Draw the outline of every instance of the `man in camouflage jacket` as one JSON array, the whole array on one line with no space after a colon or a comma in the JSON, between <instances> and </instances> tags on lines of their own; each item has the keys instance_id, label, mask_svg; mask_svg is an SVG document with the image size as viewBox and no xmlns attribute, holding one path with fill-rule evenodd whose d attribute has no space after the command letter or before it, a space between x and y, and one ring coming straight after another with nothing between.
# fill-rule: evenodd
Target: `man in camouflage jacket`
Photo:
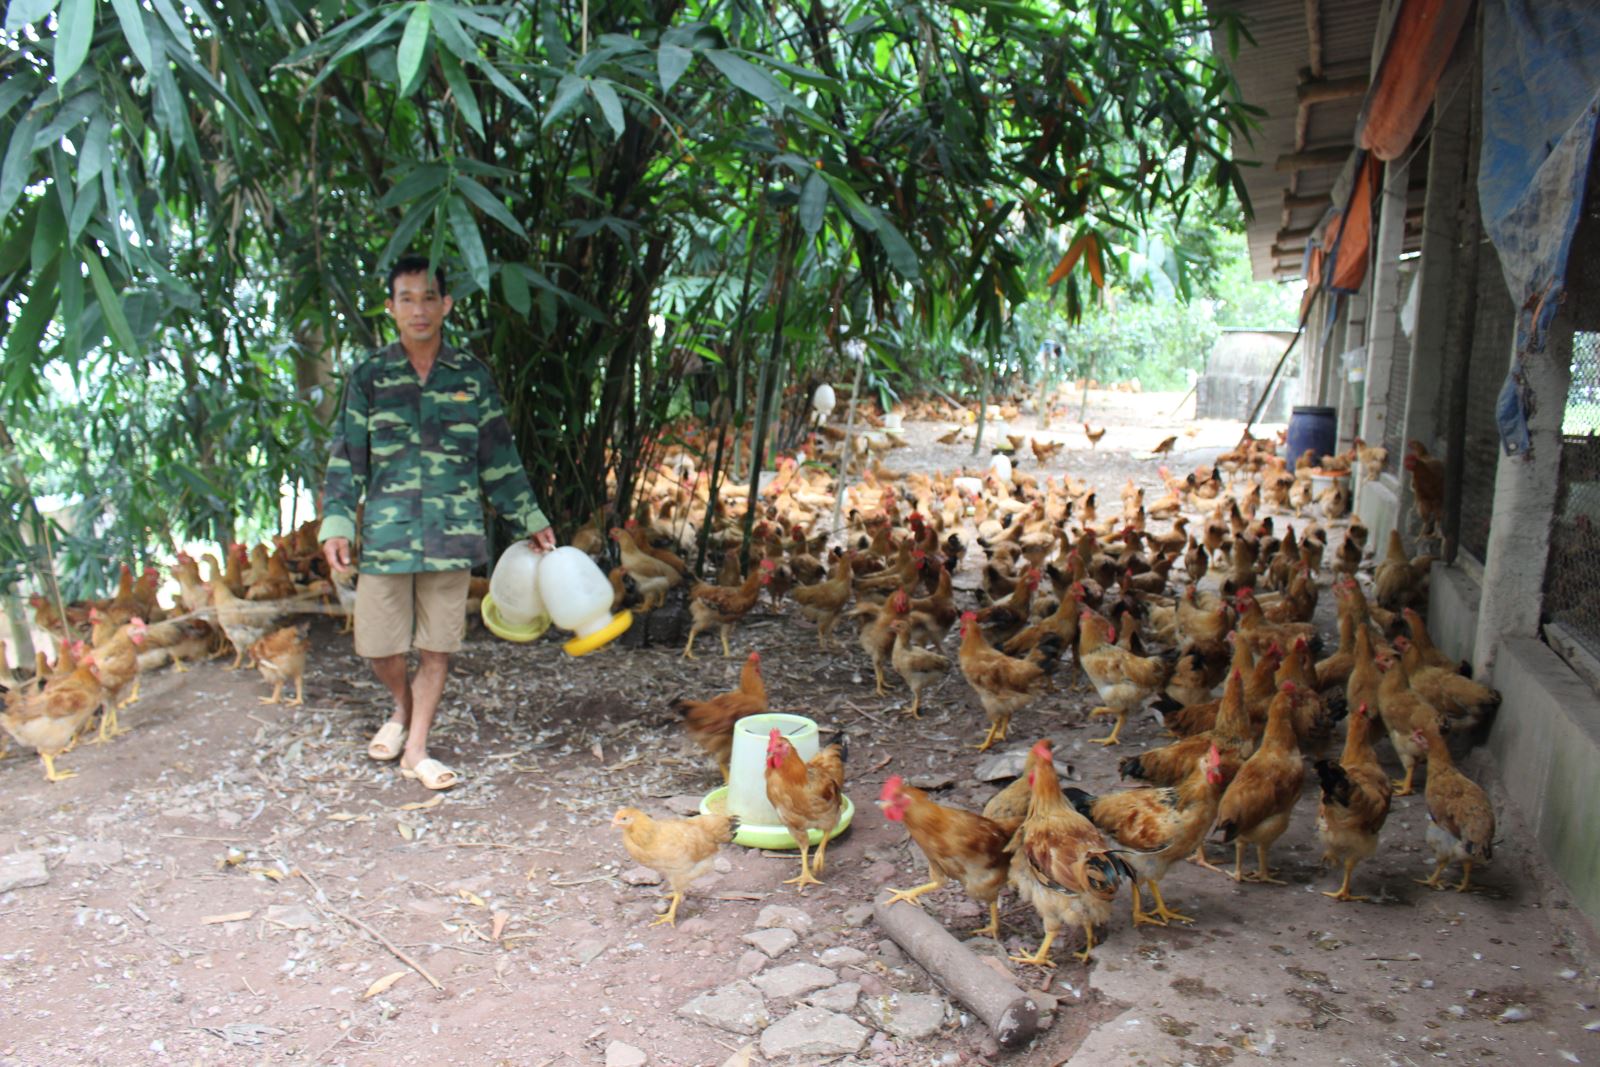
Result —
<instances>
[{"instance_id":1,"label":"man in camouflage jacket","mask_svg":"<svg viewBox=\"0 0 1600 1067\"><path fill-rule=\"evenodd\" d=\"M447 675L449 655L460 647L470 569L487 561L483 499L520 528L538 551L554 547L554 534L538 506L517 452L492 378L481 361L442 342L442 325L452 306L441 270L430 271L425 257L403 257L390 272L388 309L401 340L371 355L350 373L334 434L324 488L320 535L330 568L349 570L360 514L360 582L357 588L355 647L394 696L396 710L369 744L369 755L380 760L400 759L402 772L432 788L446 788L457 783L456 773L427 754L427 737ZM415 646L420 661L415 677L407 678L406 652Z\"/></svg>"}]
</instances>

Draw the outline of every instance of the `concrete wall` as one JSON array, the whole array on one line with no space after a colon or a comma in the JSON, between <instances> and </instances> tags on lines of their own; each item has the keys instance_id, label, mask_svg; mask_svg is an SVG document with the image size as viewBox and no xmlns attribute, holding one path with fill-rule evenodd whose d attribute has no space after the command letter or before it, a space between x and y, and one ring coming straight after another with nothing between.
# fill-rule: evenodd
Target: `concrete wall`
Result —
<instances>
[{"instance_id":1,"label":"concrete wall","mask_svg":"<svg viewBox=\"0 0 1600 1067\"><path fill-rule=\"evenodd\" d=\"M1430 635L1438 648L1457 661L1472 662L1478 622L1478 611L1481 589L1477 582L1459 567L1435 564L1430 573L1427 623Z\"/></svg>"},{"instance_id":2,"label":"concrete wall","mask_svg":"<svg viewBox=\"0 0 1600 1067\"><path fill-rule=\"evenodd\" d=\"M1368 551L1376 561L1382 561L1387 551L1387 541L1390 532L1399 520L1399 504L1398 485L1392 477L1382 475L1371 483L1362 479L1355 496L1355 513L1361 517L1369 532L1367 541Z\"/></svg>"},{"instance_id":3,"label":"concrete wall","mask_svg":"<svg viewBox=\"0 0 1600 1067\"><path fill-rule=\"evenodd\" d=\"M1495 657L1492 684L1502 692L1503 703L1490 736L1489 747L1495 757L1503 787L1538 840L1548 860L1573 894L1573 903L1593 921L1600 920L1600 819L1595 819L1596 798L1600 796L1600 699L1549 647L1534 638L1503 639Z\"/></svg>"}]
</instances>

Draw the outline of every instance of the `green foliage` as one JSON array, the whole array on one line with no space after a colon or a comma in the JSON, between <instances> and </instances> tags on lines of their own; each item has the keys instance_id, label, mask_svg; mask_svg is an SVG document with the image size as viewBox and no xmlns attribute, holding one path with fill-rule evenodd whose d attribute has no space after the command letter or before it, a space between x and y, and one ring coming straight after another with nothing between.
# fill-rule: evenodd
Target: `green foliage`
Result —
<instances>
[{"instance_id":1,"label":"green foliage","mask_svg":"<svg viewBox=\"0 0 1600 1067\"><path fill-rule=\"evenodd\" d=\"M1158 215L1182 220L1195 202L1220 211L1241 188L1229 148L1252 117L1205 46L1212 28L1202 0L1103 0L1067 9L1043 0L743 7L699 0L565 0L561 3L339 0L38 0L8 7L0 63L0 300L6 308L0 407L30 459L30 475L101 508L86 524L106 555L275 519L276 485L315 474L335 376L382 337L380 271L409 248L448 266L457 306L450 335L492 367L545 510L569 530L611 498L620 513L657 445L679 439L721 457L721 433L695 436L666 421L685 404L721 429L750 427L762 382L794 409L817 379L838 377L846 341L866 341L883 391L900 375L976 383L1071 240L1091 249L1060 281L1064 316L1075 320L1103 284L1139 285L1120 247ZM45 386L62 367L77 378L77 401ZM1186 259L1162 256L1182 290Z\"/></svg>"}]
</instances>

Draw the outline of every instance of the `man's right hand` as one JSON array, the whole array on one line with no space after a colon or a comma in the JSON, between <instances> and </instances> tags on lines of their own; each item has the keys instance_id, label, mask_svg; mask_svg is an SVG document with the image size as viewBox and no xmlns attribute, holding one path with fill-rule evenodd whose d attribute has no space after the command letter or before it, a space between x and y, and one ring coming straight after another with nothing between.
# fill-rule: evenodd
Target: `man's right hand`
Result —
<instances>
[{"instance_id":1,"label":"man's right hand","mask_svg":"<svg viewBox=\"0 0 1600 1067\"><path fill-rule=\"evenodd\" d=\"M324 557L331 570L340 571L347 571L351 569L350 539L340 537L327 540L322 547Z\"/></svg>"}]
</instances>

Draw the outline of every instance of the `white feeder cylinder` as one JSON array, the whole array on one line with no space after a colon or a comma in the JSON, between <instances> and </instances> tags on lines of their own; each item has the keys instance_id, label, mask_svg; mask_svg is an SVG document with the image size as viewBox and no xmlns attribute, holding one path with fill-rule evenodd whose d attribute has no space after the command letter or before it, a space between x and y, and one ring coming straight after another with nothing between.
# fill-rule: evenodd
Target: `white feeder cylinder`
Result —
<instances>
[{"instance_id":1,"label":"white feeder cylinder","mask_svg":"<svg viewBox=\"0 0 1600 1067\"><path fill-rule=\"evenodd\" d=\"M836 406L836 397L835 392L831 385L825 382L818 385L813 394L811 405L821 421L825 421Z\"/></svg>"},{"instance_id":2,"label":"white feeder cylinder","mask_svg":"<svg viewBox=\"0 0 1600 1067\"><path fill-rule=\"evenodd\" d=\"M814 721L800 716L778 713L748 715L734 724L727 806L727 811L748 823L765 826L781 824L781 819L767 799L765 785L765 767L770 730L776 728L795 749L802 761L808 761L819 751L819 731Z\"/></svg>"},{"instance_id":3,"label":"white feeder cylinder","mask_svg":"<svg viewBox=\"0 0 1600 1067\"><path fill-rule=\"evenodd\" d=\"M571 631L581 637L588 637L610 624L612 620L610 608L613 594L609 581L587 554L572 546L561 546L549 552L539 568L539 589L553 622L560 628Z\"/></svg>"},{"instance_id":4,"label":"white feeder cylinder","mask_svg":"<svg viewBox=\"0 0 1600 1067\"><path fill-rule=\"evenodd\" d=\"M518 541L509 546L501 556L490 579L490 592L501 617L508 623L516 627L524 627L547 614L539 586L539 570L543 555L537 552L524 541Z\"/></svg>"}]
</instances>

